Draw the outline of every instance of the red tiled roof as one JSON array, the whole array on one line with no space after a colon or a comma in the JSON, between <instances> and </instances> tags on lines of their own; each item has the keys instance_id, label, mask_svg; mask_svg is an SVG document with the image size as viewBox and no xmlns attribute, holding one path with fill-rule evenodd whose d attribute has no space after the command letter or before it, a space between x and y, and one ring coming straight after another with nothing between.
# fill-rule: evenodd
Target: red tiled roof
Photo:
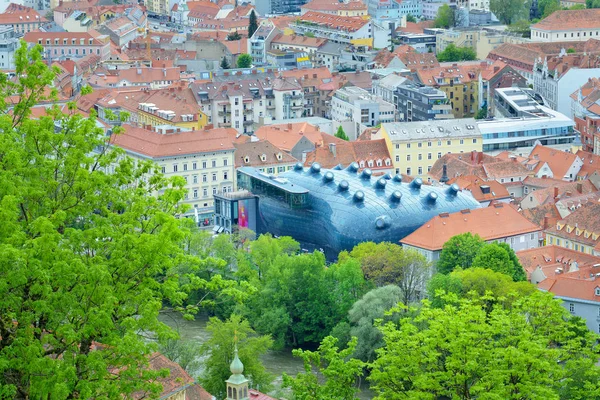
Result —
<instances>
[{"instance_id":1,"label":"red tiled roof","mask_svg":"<svg viewBox=\"0 0 600 400\"><path fill-rule=\"evenodd\" d=\"M596 171L600 171L600 156L592 153L580 150L575 154L584 162L580 170L576 176L580 179L585 179L592 175Z\"/></svg>"},{"instance_id":2,"label":"red tiled roof","mask_svg":"<svg viewBox=\"0 0 600 400\"><path fill-rule=\"evenodd\" d=\"M556 277L546 279L538 284L538 288L545 291L548 291L559 297L578 299L591 301L600 302L600 296L595 295L596 288L600 287L600 280L596 281L595 277L579 279L576 272L563 276L554 276ZM594 269L595 273L600 272L600 269Z\"/></svg>"},{"instance_id":3,"label":"red tiled roof","mask_svg":"<svg viewBox=\"0 0 600 400\"><path fill-rule=\"evenodd\" d=\"M400 241L403 244L433 251L441 250L443 246L451 237L468 232L478 235L487 241L539 231L542 229L524 217L514 208L498 202L491 206L472 210L466 210L450 214L444 213L433 218L411 234Z\"/></svg>"},{"instance_id":4,"label":"red tiled roof","mask_svg":"<svg viewBox=\"0 0 600 400\"><path fill-rule=\"evenodd\" d=\"M583 231L587 231L590 233L600 234L600 218L597 217L600 215L600 203L594 202L589 202L584 204L579 208L574 211L555 225L547 229L546 233L551 234L569 240L591 246L595 246L600 242L600 238L594 239L591 234L586 238ZM577 235L577 230L581 231ZM561 229L557 229L560 225Z\"/></svg>"},{"instance_id":5,"label":"red tiled roof","mask_svg":"<svg viewBox=\"0 0 600 400\"><path fill-rule=\"evenodd\" d=\"M553 175L559 179L562 179L566 174L577 158L575 154L554 149L553 148L541 145L536 145L529 155L529 158L541 161L534 170L537 173L542 167L545 162L549 167L553 173Z\"/></svg>"},{"instance_id":6,"label":"red tiled roof","mask_svg":"<svg viewBox=\"0 0 600 400\"><path fill-rule=\"evenodd\" d=\"M363 10L367 11L367 5L361 1L355 1L341 2L337 0L313 0L304 5L300 7L303 9L310 10L320 12L334 11L355 10Z\"/></svg>"},{"instance_id":7,"label":"red tiled roof","mask_svg":"<svg viewBox=\"0 0 600 400\"><path fill-rule=\"evenodd\" d=\"M257 129L254 135L260 139L268 141L277 147L287 152L291 151L298 141L305 137L318 147L323 146L328 142L338 143L343 140L327 134L320 131L318 127L307 123L287 123L289 124L271 125L265 125Z\"/></svg>"},{"instance_id":8,"label":"red tiled roof","mask_svg":"<svg viewBox=\"0 0 600 400\"><path fill-rule=\"evenodd\" d=\"M346 17L310 11L300 17L301 21L309 22L328 27L329 28L349 32L353 32L357 31L365 25L369 23L369 20L361 17Z\"/></svg>"},{"instance_id":9,"label":"red tiled roof","mask_svg":"<svg viewBox=\"0 0 600 400\"><path fill-rule=\"evenodd\" d=\"M595 256L570 249L553 245L550 245L516 252L516 256L518 257L521 264L526 271L529 278L535 270L541 270L546 278L564 277L564 276L588 278L593 266L600 263L600 257ZM569 272L570 268L574 267L573 263L576 263L577 271ZM547 283L543 285L547 288L550 283ZM596 268L600 273L600 269Z\"/></svg>"},{"instance_id":10,"label":"red tiled roof","mask_svg":"<svg viewBox=\"0 0 600 400\"><path fill-rule=\"evenodd\" d=\"M536 24L532 25L530 29L536 29L548 31L562 31L569 30L594 29L600 28L600 9L584 9L582 10L559 10L554 12Z\"/></svg>"},{"instance_id":11,"label":"red tiled roof","mask_svg":"<svg viewBox=\"0 0 600 400\"><path fill-rule=\"evenodd\" d=\"M288 164L294 163L298 161L292 156L270 143L270 142L261 140L256 142L251 141L243 143L235 143L235 164L236 168L247 166L259 168L269 165Z\"/></svg>"},{"instance_id":12,"label":"red tiled roof","mask_svg":"<svg viewBox=\"0 0 600 400\"><path fill-rule=\"evenodd\" d=\"M504 185L494 180L486 181L474 175L469 175L467 176L461 176L450 180L448 184L456 183L461 189L469 191L478 202L482 202L510 198L510 194Z\"/></svg>"},{"instance_id":13,"label":"red tiled roof","mask_svg":"<svg viewBox=\"0 0 600 400\"><path fill-rule=\"evenodd\" d=\"M111 144L133 152L153 158L175 156L225 150L235 150L234 143L237 133L236 129L230 128L220 128L205 130L182 132L171 134L162 134L141 128L134 127L130 125L124 125L125 131L121 134L111 136Z\"/></svg>"},{"instance_id":14,"label":"red tiled roof","mask_svg":"<svg viewBox=\"0 0 600 400\"><path fill-rule=\"evenodd\" d=\"M353 141L355 142L341 141L335 143L335 148L328 146L318 147L313 151L307 154L305 165L308 166L317 161L323 168L332 168L339 164L346 166L354 162L360 163L364 161L364 166L374 170L372 171L392 169L391 157L384 139L379 140L365 141ZM379 161L382 165L376 165ZM368 165L371 160L372 165ZM386 159L388 163L386 166Z\"/></svg>"},{"instance_id":15,"label":"red tiled roof","mask_svg":"<svg viewBox=\"0 0 600 400\"><path fill-rule=\"evenodd\" d=\"M271 44L282 44L291 46L306 47L313 47L318 48L327 42L327 39L314 37L314 38L309 37L300 35L285 35L281 33L272 38Z\"/></svg>"}]
</instances>

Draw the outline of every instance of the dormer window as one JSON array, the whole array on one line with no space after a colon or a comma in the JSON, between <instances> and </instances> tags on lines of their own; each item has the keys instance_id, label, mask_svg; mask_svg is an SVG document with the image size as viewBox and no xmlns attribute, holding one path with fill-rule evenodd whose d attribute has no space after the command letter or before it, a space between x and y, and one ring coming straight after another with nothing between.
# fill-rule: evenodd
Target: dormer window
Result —
<instances>
[{"instance_id":1,"label":"dormer window","mask_svg":"<svg viewBox=\"0 0 600 400\"><path fill-rule=\"evenodd\" d=\"M386 159L385 162L386 166L390 166L391 165L391 161L390 159Z\"/></svg>"},{"instance_id":2,"label":"dormer window","mask_svg":"<svg viewBox=\"0 0 600 400\"><path fill-rule=\"evenodd\" d=\"M382 161L381 160L377 160L377 166L380 167L382 166Z\"/></svg>"},{"instance_id":3,"label":"dormer window","mask_svg":"<svg viewBox=\"0 0 600 400\"><path fill-rule=\"evenodd\" d=\"M250 161L249 157L247 156L244 157L244 162L247 163L251 162Z\"/></svg>"},{"instance_id":4,"label":"dormer window","mask_svg":"<svg viewBox=\"0 0 600 400\"><path fill-rule=\"evenodd\" d=\"M364 161L360 161L360 168L364 168L365 164Z\"/></svg>"},{"instance_id":5,"label":"dormer window","mask_svg":"<svg viewBox=\"0 0 600 400\"><path fill-rule=\"evenodd\" d=\"M595 294L596 296L600 296L600 287L596 287L595 290Z\"/></svg>"},{"instance_id":6,"label":"dormer window","mask_svg":"<svg viewBox=\"0 0 600 400\"><path fill-rule=\"evenodd\" d=\"M373 161L371 160L368 161L368 165L371 169L373 166Z\"/></svg>"},{"instance_id":7,"label":"dormer window","mask_svg":"<svg viewBox=\"0 0 600 400\"><path fill-rule=\"evenodd\" d=\"M282 155L281 153L277 153L276 157L278 161L279 160L282 160Z\"/></svg>"},{"instance_id":8,"label":"dormer window","mask_svg":"<svg viewBox=\"0 0 600 400\"><path fill-rule=\"evenodd\" d=\"M261 161L264 162L266 161L266 156L267 155L263 154L260 156Z\"/></svg>"}]
</instances>

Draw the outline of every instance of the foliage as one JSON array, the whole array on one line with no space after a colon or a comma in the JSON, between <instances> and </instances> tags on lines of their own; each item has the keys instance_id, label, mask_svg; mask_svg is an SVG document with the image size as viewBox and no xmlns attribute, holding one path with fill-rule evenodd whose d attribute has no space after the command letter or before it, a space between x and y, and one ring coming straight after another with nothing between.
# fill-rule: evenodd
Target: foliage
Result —
<instances>
[{"instance_id":1,"label":"foliage","mask_svg":"<svg viewBox=\"0 0 600 400\"><path fill-rule=\"evenodd\" d=\"M458 267L465 269L472 266L473 261L485 243L478 235L473 235L470 233L464 233L453 237L446 242L443 247L438 261L437 262L436 267L438 272L446 274Z\"/></svg>"},{"instance_id":2,"label":"foliage","mask_svg":"<svg viewBox=\"0 0 600 400\"><path fill-rule=\"evenodd\" d=\"M258 28L258 24L256 14L253 8L249 16L248 36L250 39Z\"/></svg>"},{"instance_id":3,"label":"foliage","mask_svg":"<svg viewBox=\"0 0 600 400\"><path fill-rule=\"evenodd\" d=\"M581 10L586 9L585 5L581 4L576 4L570 7L566 7L562 9L571 10Z\"/></svg>"},{"instance_id":4,"label":"foliage","mask_svg":"<svg viewBox=\"0 0 600 400\"><path fill-rule=\"evenodd\" d=\"M226 38L227 41L237 41L242 39L242 36L236 31L228 34Z\"/></svg>"},{"instance_id":5,"label":"foliage","mask_svg":"<svg viewBox=\"0 0 600 400\"><path fill-rule=\"evenodd\" d=\"M531 36L531 25L530 21L523 19L513 23L507 27L507 31L521 36L525 38L530 38Z\"/></svg>"},{"instance_id":6,"label":"foliage","mask_svg":"<svg viewBox=\"0 0 600 400\"><path fill-rule=\"evenodd\" d=\"M455 26L455 10L447 4L443 4L438 10L436 17L434 20L434 28L443 28L447 29Z\"/></svg>"},{"instance_id":7,"label":"foliage","mask_svg":"<svg viewBox=\"0 0 600 400\"><path fill-rule=\"evenodd\" d=\"M469 61L476 60L477 56L475 50L470 47L458 47L451 42L443 51L437 54L438 61L442 62L465 61Z\"/></svg>"},{"instance_id":8,"label":"foliage","mask_svg":"<svg viewBox=\"0 0 600 400\"><path fill-rule=\"evenodd\" d=\"M224 70L229 69L231 68L230 64L226 56L224 56L221 61L220 64L220 68Z\"/></svg>"},{"instance_id":9,"label":"foliage","mask_svg":"<svg viewBox=\"0 0 600 400\"><path fill-rule=\"evenodd\" d=\"M490 11L495 14L498 19L504 24L509 25L513 23L529 16L530 5L531 1L529 0L490 0Z\"/></svg>"},{"instance_id":10,"label":"foliage","mask_svg":"<svg viewBox=\"0 0 600 400\"><path fill-rule=\"evenodd\" d=\"M589 9L596 8L600 8L600 0L586 0L586 8Z\"/></svg>"},{"instance_id":11,"label":"foliage","mask_svg":"<svg viewBox=\"0 0 600 400\"><path fill-rule=\"evenodd\" d=\"M569 54L572 54L576 52L577 51L573 48L569 48L565 51Z\"/></svg>"},{"instance_id":12,"label":"foliage","mask_svg":"<svg viewBox=\"0 0 600 400\"><path fill-rule=\"evenodd\" d=\"M406 304L417 301L421 298L421 291L425 286L426 280L430 275L431 266L424 256L413 250L404 250L401 246L387 242L384 242L376 244L372 242L366 242L358 245L351 251L350 256L359 260L364 274L365 278L372 281L378 286L382 286L390 284L398 285L402 292L402 296L400 300Z\"/></svg>"},{"instance_id":13,"label":"foliage","mask_svg":"<svg viewBox=\"0 0 600 400\"><path fill-rule=\"evenodd\" d=\"M310 254L295 254L295 246L287 254L280 249L279 239L262 239L261 247L254 244L260 241L262 237L251 245L250 259L261 272L260 279L261 289L238 309L251 321L252 325L259 333L272 335L278 348L287 345L297 346L306 343L318 343L328 334L337 323L343 320L354 302L360 298L367 288L359 263L353 259L348 259L326 267L324 256L318 252Z\"/></svg>"},{"instance_id":14,"label":"foliage","mask_svg":"<svg viewBox=\"0 0 600 400\"><path fill-rule=\"evenodd\" d=\"M377 399L431 399L438 398L471 399L475 398L506 399L540 398L549 399L570 399L597 398L600 394L600 370L595 364L597 356L593 350L596 334L580 329L579 322L570 320L568 312L548 293L534 291L531 295L514 302L511 307L505 308L498 303L490 310L486 310L485 301L493 300L492 296L484 296L480 301L468 299L458 300L455 295L447 295L445 308L434 308L425 300L418 315L405 317L399 323L389 322L381 327L386 345L378 350L378 358L372 365L371 388L378 393Z\"/></svg>"},{"instance_id":15,"label":"foliage","mask_svg":"<svg viewBox=\"0 0 600 400\"><path fill-rule=\"evenodd\" d=\"M238 55L237 62L237 68L250 68L252 65L252 59L250 55L246 53L245 53Z\"/></svg>"},{"instance_id":16,"label":"foliage","mask_svg":"<svg viewBox=\"0 0 600 400\"><path fill-rule=\"evenodd\" d=\"M203 361L205 370L198 380L202 386L210 393L218 398L224 398L226 394L226 385L225 380L231 376L230 365L234 356L234 350L237 342L238 355L244 366L244 375L250 382L253 387L260 386L261 390L267 393L270 389L273 378L265 369L260 360L261 356L272 347L272 340L267 336L257 336L250 326L248 322L237 315L233 314L228 320L222 321L215 317L210 318L206 328L212 336L201 346L199 354L207 358Z\"/></svg>"},{"instance_id":17,"label":"foliage","mask_svg":"<svg viewBox=\"0 0 600 400\"><path fill-rule=\"evenodd\" d=\"M310 32L306 32L305 34L304 32L304 36L311 38L314 38L315 37L314 33Z\"/></svg>"},{"instance_id":18,"label":"foliage","mask_svg":"<svg viewBox=\"0 0 600 400\"><path fill-rule=\"evenodd\" d=\"M477 119L484 119L488 117L488 111L487 106L484 105L482 108L480 108L474 118Z\"/></svg>"},{"instance_id":19,"label":"foliage","mask_svg":"<svg viewBox=\"0 0 600 400\"><path fill-rule=\"evenodd\" d=\"M552 14L554 12L562 9L561 5L559 0L538 0L538 9L541 16L541 18L545 18Z\"/></svg>"},{"instance_id":20,"label":"foliage","mask_svg":"<svg viewBox=\"0 0 600 400\"><path fill-rule=\"evenodd\" d=\"M127 397L134 391L146 391L148 396L155 396L162 388L152 379L165 373L146 370L148 356L157 347L141 336L144 331L153 333L152 339L164 339L177 336L156 317L165 303L180 310L188 292L215 284L214 291L218 293L218 282L189 276L186 288L179 287L180 277L173 269L183 262L201 269L202 259L185 253L181 245L183 234L182 223L173 216L186 211L179 204L185 194L181 178L166 179L151 162L132 161L120 150L109 147L110 138L97 126L95 112L86 118L74 112L76 104L68 102L66 115L56 105L46 109L49 115L36 119L31 118L31 107L39 102L55 100L56 89L52 89L55 72L42 61L42 46L30 48L23 42L15 53L16 81L0 74L0 225L0 351L0 398L110 398ZM112 131L118 135L122 128L116 126ZM83 94L91 92L84 87Z\"/></svg>"},{"instance_id":21,"label":"foliage","mask_svg":"<svg viewBox=\"0 0 600 400\"><path fill-rule=\"evenodd\" d=\"M490 243L483 246L478 253L471 266L473 268L487 268L497 272L503 273L511 277L515 281L524 281L526 277L525 273L517 258L516 265L510 254L510 247L508 249L498 243Z\"/></svg>"},{"instance_id":22,"label":"foliage","mask_svg":"<svg viewBox=\"0 0 600 400\"><path fill-rule=\"evenodd\" d=\"M296 400L354 400L358 391L356 384L357 380L362 376L365 364L361 361L350 357L353 353L356 345L356 338L352 339L346 349L340 351L336 345L337 340L330 336L324 338L317 352L298 350L293 350L294 355L303 359L305 372L297 374L295 379L283 373L283 383L285 387L290 387ZM317 368L318 374L313 371Z\"/></svg>"},{"instance_id":23,"label":"foliage","mask_svg":"<svg viewBox=\"0 0 600 400\"><path fill-rule=\"evenodd\" d=\"M399 303L402 297L402 291L396 285L390 285L378 288L370 291L354 304L350 310L348 316L350 330L349 335L357 338L357 345L353 356L363 361L370 362L375 359L375 350L384 345L383 339L383 335L378 328L374 325L374 321L381 319L389 320L385 313Z\"/></svg>"},{"instance_id":24,"label":"foliage","mask_svg":"<svg viewBox=\"0 0 600 400\"><path fill-rule=\"evenodd\" d=\"M337 130L334 136L340 139L344 140L349 141L349 138L345 132L342 126L340 125Z\"/></svg>"},{"instance_id":25,"label":"foliage","mask_svg":"<svg viewBox=\"0 0 600 400\"><path fill-rule=\"evenodd\" d=\"M452 293L457 295L461 298L479 298L484 296L489 292L495 299L502 299L502 304L509 305L515 300L531 294L536 290L535 286L527 282L514 282L508 275L488 269L478 268L472 268L463 270L459 268L447 275L441 274L434 275L428 284L428 289L429 299L433 307L441 308L445 304L443 297L438 295L441 291L445 293Z\"/></svg>"},{"instance_id":26,"label":"foliage","mask_svg":"<svg viewBox=\"0 0 600 400\"><path fill-rule=\"evenodd\" d=\"M416 18L413 15L409 14L406 17L406 21L408 22L415 23L417 22Z\"/></svg>"},{"instance_id":27,"label":"foliage","mask_svg":"<svg viewBox=\"0 0 600 400\"><path fill-rule=\"evenodd\" d=\"M200 345L196 342L189 340L183 340L179 338L170 338L162 340L159 344L159 351L170 360L178 364L189 373L191 374L198 370L201 364L197 357L200 352Z\"/></svg>"}]
</instances>

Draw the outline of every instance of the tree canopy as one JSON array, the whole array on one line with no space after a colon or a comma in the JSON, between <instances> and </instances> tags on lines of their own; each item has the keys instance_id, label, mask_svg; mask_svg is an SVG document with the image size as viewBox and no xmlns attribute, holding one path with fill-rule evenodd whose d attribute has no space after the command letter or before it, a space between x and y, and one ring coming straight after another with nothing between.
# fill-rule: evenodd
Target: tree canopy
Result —
<instances>
[{"instance_id":1,"label":"tree canopy","mask_svg":"<svg viewBox=\"0 0 600 400\"><path fill-rule=\"evenodd\" d=\"M455 267L470 268L479 251L486 243L477 235L473 235L470 233L465 233L453 237L445 243L441 252L439 260L437 261L436 268L439 273L450 273Z\"/></svg>"},{"instance_id":2,"label":"tree canopy","mask_svg":"<svg viewBox=\"0 0 600 400\"><path fill-rule=\"evenodd\" d=\"M182 222L174 217L186 211L179 203L184 197L182 178L166 179L152 162L135 162L109 145L110 139L97 124L94 110L87 119L74 112L76 106L70 102L66 114L57 106L48 107L47 116L31 119L31 107L43 100L51 101L57 92L52 88L55 74L42 60L42 47L37 45L29 50L23 41L15 54L16 80L0 73L0 210L0 339L0 398L118 398L139 390L155 396L161 389L154 379L161 373L147 370L148 355L157 348L139 333L145 332L154 338L165 339L177 335L156 318L164 303L179 309L189 291L215 283L214 290L219 291L216 281L190 276L186 289L180 286L181 276L173 271L183 262L200 269L203 260L185 253L181 243L184 233ZM9 112L9 100L18 99ZM115 126L112 134L119 134L121 127Z\"/></svg>"},{"instance_id":3,"label":"tree canopy","mask_svg":"<svg viewBox=\"0 0 600 400\"><path fill-rule=\"evenodd\" d=\"M466 61L476 60L477 56L475 50L470 47L458 47L451 42L443 51L437 54L438 61L443 62Z\"/></svg>"},{"instance_id":4,"label":"tree canopy","mask_svg":"<svg viewBox=\"0 0 600 400\"><path fill-rule=\"evenodd\" d=\"M531 0L490 0L490 11L503 23L509 25L515 22L528 17L531 4Z\"/></svg>"},{"instance_id":5,"label":"tree canopy","mask_svg":"<svg viewBox=\"0 0 600 400\"><path fill-rule=\"evenodd\" d=\"M443 28L447 29L455 26L456 21L455 20L455 10L447 4L443 4L442 6L438 8L437 14L434 20L434 27L439 28Z\"/></svg>"},{"instance_id":6,"label":"tree canopy","mask_svg":"<svg viewBox=\"0 0 600 400\"><path fill-rule=\"evenodd\" d=\"M245 53L238 55L237 62L237 68L250 68L252 65L252 58L249 54Z\"/></svg>"},{"instance_id":7,"label":"tree canopy","mask_svg":"<svg viewBox=\"0 0 600 400\"><path fill-rule=\"evenodd\" d=\"M334 136L340 139L344 140L349 141L349 138L345 132L342 126L340 125L337 130Z\"/></svg>"},{"instance_id":8,"label":"tree canopy","mask_svg":"<svg viewBox=\"0 0 600 400\"><path fill-rule=\"evenodd\" d=\"M249 16L248 36L248 38L251 38L256 30L258 29L258 25L256 13L255 12L253 8Z\"/></svg>"},{"instance_id":9,"label":"tree canopy","mask_svg":"<svg viewBox=\"0 0 600 400\"><path fill-rule=\"evenodd\" d=\"M390 321L381 327L386 345L378 350L378 358L372 365L371 388L378 393L377 399L431 399L438 398L471 399L475 398L506 399L540 398L549 399L574 399L595 398L600 395L600 372L593 346L597 337L588 331L578 329L579 321L571 320L567 311L548 293L534 291L531 295L515 301L511 307L505 308L498 303L490 310L484 304L492 295L484 296L481 300L461 299L449 294L444 308L434 308L425 300L417 315L403 318L397 323Z\"/></svg>"},{"instance_id":10,"label":"tree canopy","mask_svg":"<svg viewBox=\"0 0 600 400\"><path fill-rule=\"evenodd\" d=\"M229 62L226 56L224 56L221 61L220 64L220 68L225 70L226 69L230 69L231 67Z\"/></svg>"}]
</instances>

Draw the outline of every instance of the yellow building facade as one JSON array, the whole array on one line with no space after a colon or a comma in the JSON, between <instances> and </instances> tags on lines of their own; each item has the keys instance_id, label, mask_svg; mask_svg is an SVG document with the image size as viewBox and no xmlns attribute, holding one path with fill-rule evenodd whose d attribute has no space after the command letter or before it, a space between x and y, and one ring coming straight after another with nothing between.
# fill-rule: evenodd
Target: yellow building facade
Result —
<instances>
[{"instance_id":1,"label":"yellow building facade","mask_svg":"<svg viewBox=\"0 0 600 400\"><path fill-rule=\"evenodd\" d=\"M456 118L463 118L472 116L476 114L479 108L479 99L483 84L480 72L481 68L479 65L467 64L454 64L450 66L418 70L417 73L418 80L425 86L430 86L443 91L446 95L452 107L452 112Z\"/></svg>"},{"instance_id":2,"label":"yellow building facade","mask_svg":"<svg viewBox=\"0 0 600 400\"><path fill-rule=\"evenodd\" d=\"M150 112L140 108L138 111L138 122L140 126L144 126L149 125L153 127L161 125L171 125L176 127L189 129L192 130L200 130L208 124L208 116L201 111L196 114L190 114L176 115L171 119L165 118L157 113Z\"/></svg>"},{"instance_id":3,"label":"yellow building facade","mask_svg":"<svg viewBox=\"0 0 600 400\"><path fill-rule=\"evenodd\" d=\"M396 174L404 174L416 177L427 178L427 174L437 160L447 153L468 153L472 151L482 152L482 136L473 118L433 121L403 122L386 123L382 124L380 130L374 135L372 139L385 139L394 167Z\"/></svg>"}]
</instances>

